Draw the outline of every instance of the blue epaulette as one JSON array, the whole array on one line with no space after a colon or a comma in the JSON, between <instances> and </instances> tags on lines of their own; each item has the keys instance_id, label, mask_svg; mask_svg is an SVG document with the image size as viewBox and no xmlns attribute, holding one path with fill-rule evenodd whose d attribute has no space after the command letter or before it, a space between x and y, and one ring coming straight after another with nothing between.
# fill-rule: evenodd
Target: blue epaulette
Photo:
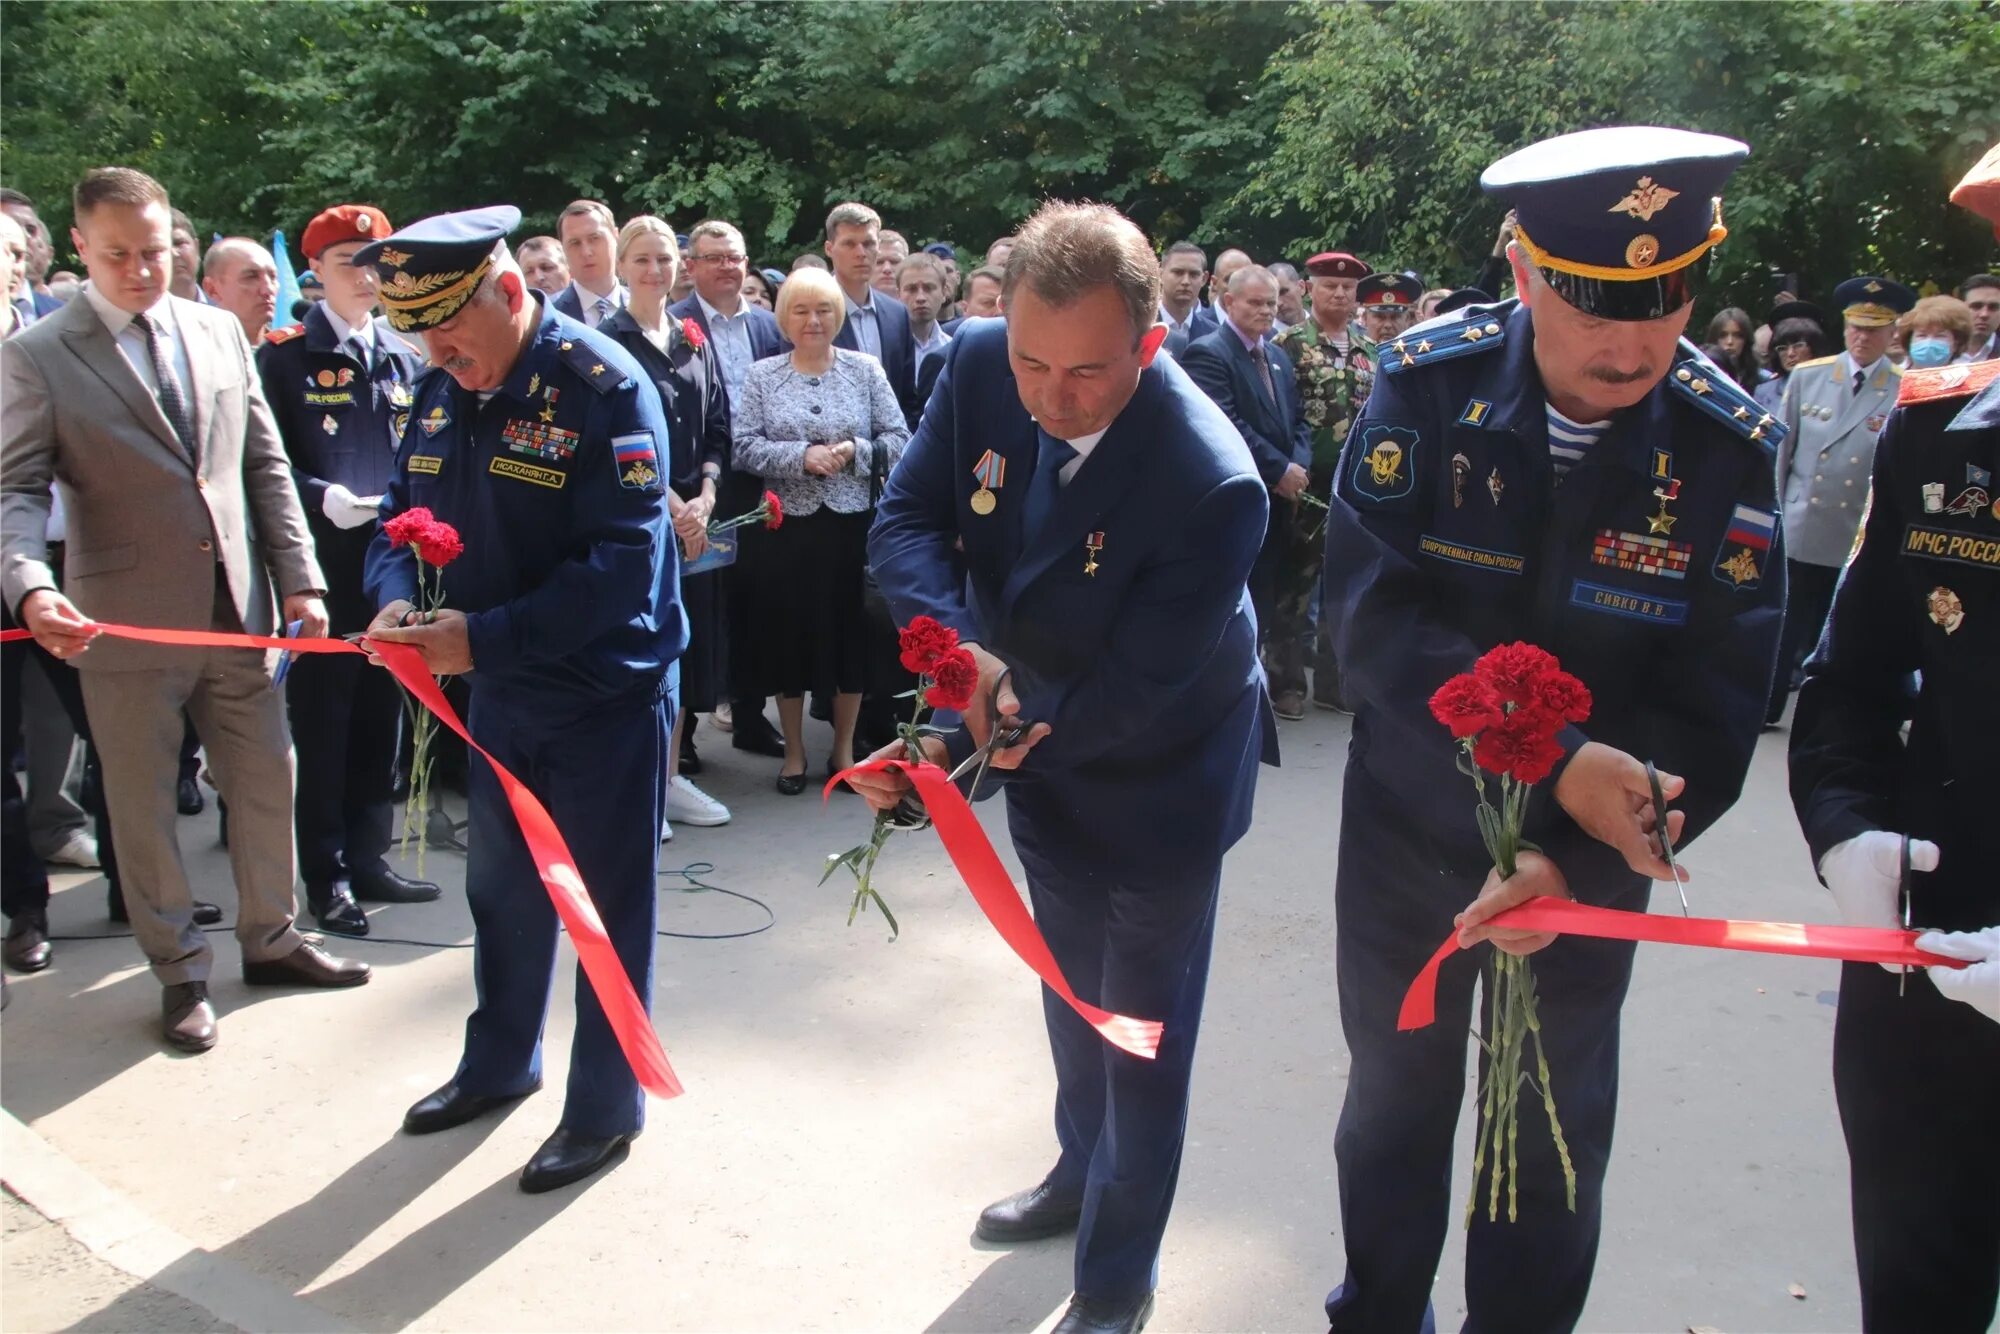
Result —
<instances>
[{"instance_id":1,"label":"blue epaulette","mask_svg":"<svg viewBox=\"0 0 2000 1334\"><path fill-rule=\"evenodd\" d=\"M615 365L605 360L601 352L582 339L563 338L559 345L559 356L566 366L601 393L607 393L628 384L628 377Z\"/></svg>"},{"instance_id":2,"label":"blue epaulette","mask_svg":"<svg viewBox=\"0 0 2000 1334\"><path fill-rule=\"evenodd\" d=\"M1507 341L1504 324L1490 312L1472 308L1461 318L1430 322L1414 327L1390 341L1377 345L1377 367L1380 372L1390 373L1498 348Z\"/></svg>"},{"instance_id":3,"label":"blue epaulette","mask_svg":"<svg viewBox=\"0 0 2000 1334\"><path fill-rule=\"evenodd\" d=\"M1678 361L1666 380L1677 394L1702 412L1769 452L1774 451L1788 429L1721 369L1700 355L1689 355Z\"/></svg>"}]
</instances>

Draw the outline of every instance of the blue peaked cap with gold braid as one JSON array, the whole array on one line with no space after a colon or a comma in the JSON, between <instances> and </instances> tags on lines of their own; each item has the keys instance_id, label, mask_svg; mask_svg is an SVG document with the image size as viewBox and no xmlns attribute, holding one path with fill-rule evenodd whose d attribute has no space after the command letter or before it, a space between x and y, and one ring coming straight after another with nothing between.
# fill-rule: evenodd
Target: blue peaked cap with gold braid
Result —
<instances>
[{"instance_id":1,"label":"blue peaked cap with gold braid","mask_svg":"<svg viewBox=\"0 0 2000 1334\"><path fill-rule=\"evenodd\" d=\"M1750 150L1735 139L1674 128L1627 126L1580 131L1533 144L1495 162L1481 175L1481 188L1515 208L1519 251L1565 301L1592 316L1623 321L1651 320L1673 313L1694 299L1707 253L1726 236L1720 194L1729 176Z\"/></svg>"},{"instance_id":2,"label":"blue peaked cap with gold braid","mask_svg":"<svg viewBox=\"0 0 2000 1334\"><path fill-rule=\"evenodd\" d=\"M491 268L494 247L520 225L521 210L508 204L431 216L359 249L351 261L356 265L373 264L380 278L379 295L390 326L400 332L423 332L448 320L467 303Z\"/></svg>"}]
</instances>

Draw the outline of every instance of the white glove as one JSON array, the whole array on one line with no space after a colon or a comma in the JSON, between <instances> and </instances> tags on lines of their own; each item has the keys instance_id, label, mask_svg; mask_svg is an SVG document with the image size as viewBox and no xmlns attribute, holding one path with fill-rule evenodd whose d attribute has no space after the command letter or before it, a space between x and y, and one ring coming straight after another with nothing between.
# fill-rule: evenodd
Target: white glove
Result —
<instances>
[{"instance_id":1,"label":"white glove","mask_svg":"<svg viewBox=\"0 0 2000 1334\"><path fill-rule=\"evenodd\" d=\"M1834 897L1845 922L1851 926L1898 928L1902 927L1899 868L1903 835L1887 831L1870 831L1835 846L1821 860L1819 871ZM1911 840L1911 869L1926 872L1936 870L1940 855L1937 845L1923 840ZM1883 964L1891 972L1901 971L1897 966Z\"/></svg>"},{"instance_id":2,"label":"white glove","mask_svg":"<svg viewBox=\"0 0 2000 1334\"><path fill-rule=\"evenodd\" d=\"M352 529L377 520L381 497L358 497L342 484L330 483L325 490L322 502L322 511L326 518L342 529Z\"/></svg>"},{"instance_id":3,"label":"white glove","mask_svg":"<svg viewBox=\"0 0 2000 1334\"><path fill-rule=\"evenodd\" d=\"M1941 995L1969 1005L1994 1021L2000 1022L2000 925L1973 932L1926 932L1915 942L1919 948L1934 953L1972 962L1964 969L1935 964L1926 969Z\"/></svg>"}]
</instances>

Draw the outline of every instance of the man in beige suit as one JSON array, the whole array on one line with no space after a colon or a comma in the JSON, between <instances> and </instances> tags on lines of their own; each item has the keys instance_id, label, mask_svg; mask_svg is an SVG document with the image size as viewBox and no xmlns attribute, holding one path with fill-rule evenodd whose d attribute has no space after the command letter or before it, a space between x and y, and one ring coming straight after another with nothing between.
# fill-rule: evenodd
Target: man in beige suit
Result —
<instances>
[{"instance_id":1,"label":"man in beige suit","mask_svg":"<svg viewBox=\"0 0 2000 1334\"><path fill-rule=\"evenodd\" d=\"M0 583L17 618L52 655L76 664L97 743L132 927L163 986L164 1036L176 1048L201 1052L215 1043L215 1017L207 995L212 949L193 921L193 898L176 840L175 789L183 707L193 716L232 814L231 862L240 898L236 929L249 985L352 986L368 980L368 966L328 956L295 931L292 756L281 696L272 687L273 656L254 650L171 647L97 638L96 622L272 634L274 582L285 616L313 637L327 633L322 581L286 459L239 328L228 313L169 296L172 212L163 187L131 168L99 168L75 187L73 240L91 275L82 297L0 347ZM52 483L61 486L68 524L66 597L51 575L46 542Z\"/></svg>"}]
</instances>

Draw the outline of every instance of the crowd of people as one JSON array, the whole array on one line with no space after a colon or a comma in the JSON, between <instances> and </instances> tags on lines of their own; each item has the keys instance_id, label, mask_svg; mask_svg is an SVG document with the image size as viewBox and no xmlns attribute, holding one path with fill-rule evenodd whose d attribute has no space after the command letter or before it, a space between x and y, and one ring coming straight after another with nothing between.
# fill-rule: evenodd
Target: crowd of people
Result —
<instances>
[{"instance_id":1,"label":"crowd of people","mask_svg":"<svg viewBox=\"0 0 2000 1334\"><path fill-rule=\"evenodd\" d=\"M1177 968L1173 984L1112 996L1114 969L1064 959L1105 984L1105 1005L1173 1015L1189 1037L1143 1074L1101 1068L1098 1038L1052 1009L1063 1160L1047 1181L981 1216L1004 1241L1078 1226L1151 1240L1109 1259L1080 1242L1078 1301L1063 1329L1138 1328L1171 1195L1221 854L1246 827L1257 763L1311 704L1358 716L1342 821L1340 967L1384 997L1436 941L1431 910L1399 920L1387 896L1442 871L1475 906L1458 920L1467 942L1542 946L1480 923L1535 891L1642 905L1663 830L1644 808L1636 754L1657 754L1683 842L1729 807L1759 722L1825 672L1840 574L1861 548L1881 439L1911 372L1950 372L2000 358L2000 276L1965 277L1952 296L1861 273L1817 304L1788 276L1760 321L1736 306L1708 320L1700 350L1680 344L1734 141L1639 140L1679 189L1662 191L1601 141L1489 171L1488 190L1510 206L1486 263L1462 287L1339 250L1262 260L1184 240L1157 249L1115 212L1052 204L976 261L945 240L917 248L860 202L833 208L819 249L766 268L734 223L651 217L583 199L511 247L511 208L457 212L398 229L377 207L339 203L301 232L308 297L279 312L277 259L250 237L198 234L156 181L123 167L91 171L76 187L73 241L88 277L52 272L54 245L31 199L2 193L6 623L34 632L5 648L5 960L10 969L50 967L48 866L101 867L161 985L166 1041L206 1051L217 1039L205 926L221 919L185 874L175 818L215 789L239 892L236 928L248 981L340 988L367 982L367 969L298 933L294 880L333 935L366 936L366 903L427 901L441 893L390 866L409 727L389 675L354 657L207 651L99 639L99 623L358 637L417 646L483 742L538 787L643 998L650 1000L653 863L675 824L718 827L733 813L697 783L698 723L775 762L792 797L892 745L913 682L895 628L913 613L961 630L983 670L959 740L937 740L954 763L1014 716L1054 721L994 757L1002 772L1031 764L1053 777L1007 787L1032 894L1058 957L1137 929L1134 978ZM1434 667L1557 620L1536 580L1493 583L1539 563L1559 582L1565 658L1590 681L1613 748L1576 736L1552 783L1566 821L1503 890L1464 839L1449 753L1424 708ZM1442 1234L1370 1226L1426 1182L1421 1207L1440 1218L1463 1073L1463 1027L1416 1055L1342 987L1353 1059L1341 1161L1349 1272L1327 1308L1336 1328L1405 1328L1420 1316ZM413 1134L454 1126L540 1087L540 1037L557 930L498 785L482 765L464 772L480 1002L454 1079L409 1110ZM1584 1157L1582 1210L1535 1232L1551 1270L1534 1301L1475 1279L1473 1301L1525 1327L1566 1327L1580 1311L1616 1077L1584 1079L1611 1052L1630 947L1575 955L1568 998L1558 969L1566 1114ZM582 986L568 1105L522 1185L549 1190L598 1170L643 1122L643 1101L592 988ZM1151 825L1189 764L1213 779L1215 810L1186 822L1202 854L1171 872L1175 921L1132 926L1117 905L1130 860L1099 866L1098 845ZM1880 878L1864 836L1800 796L1817 864L1851 920L1888 926L1845 887ZM1933 519L2000 522L1988 461L1926 480L1911 533ZM1156 511L1141 537L1104 516L1144 419L1181 476L1135 489ZM466 551L424 603L423 568L384 522L420 509L457 523ZM1037 622L1015 564L1040 573L1073 537L1089 554ZM1983 595L1939 585L1925 607L1948 637ZM1955 888L1941 926L1988 926L1992 904ZM1103 550L1147 552L1158 568L1098 577ZM1116 709L1090 692L1106 662L1131 668ZM1572 226L1574 190L1630 191ZM831 724L822 770L806 744L808 713ZM1181 722L1125 718L1154 694ZM901 796L889 779L855 781L878 804Z\"/></svg>"}]
</instances>

